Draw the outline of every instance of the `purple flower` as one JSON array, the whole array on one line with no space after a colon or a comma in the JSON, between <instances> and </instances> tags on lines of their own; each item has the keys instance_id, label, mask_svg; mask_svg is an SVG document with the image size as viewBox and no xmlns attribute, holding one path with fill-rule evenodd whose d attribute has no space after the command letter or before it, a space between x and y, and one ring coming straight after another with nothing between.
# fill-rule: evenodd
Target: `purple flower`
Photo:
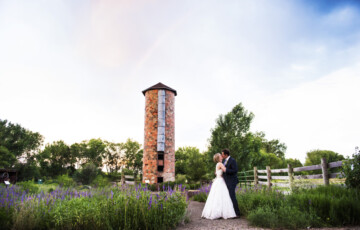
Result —
<instances>
[{"instance_id":1,"label":"purple flower","mask_svg":"<svg viewBox=\"0 0 360 230\"><path fill-rule=\"evenodd\" d=\"M148 206L149 211L152 205L152 196L150 196L150 199L148 205Z\"/></svg>"}]
</instances>

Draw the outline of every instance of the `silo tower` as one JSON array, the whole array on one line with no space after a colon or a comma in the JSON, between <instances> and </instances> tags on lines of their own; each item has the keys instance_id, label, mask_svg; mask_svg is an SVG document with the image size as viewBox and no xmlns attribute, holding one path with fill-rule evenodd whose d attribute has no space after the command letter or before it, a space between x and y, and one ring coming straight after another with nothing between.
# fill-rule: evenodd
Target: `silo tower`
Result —
<instances>
[{"instance_id":1,"label":"silo tower","mask_svg":"<svg viewBox=\"0 0 360 230\"><path fill-rule=\"evenodd\" d=\"M175 96L177 95L177 91L161 83L159 83L141 92L145 95L145 117L144 140L143 165L143 183L151 183L149 184L160 183L170 181L175 181L175 117L174 110Z\"/></svg>"}]
</instances>

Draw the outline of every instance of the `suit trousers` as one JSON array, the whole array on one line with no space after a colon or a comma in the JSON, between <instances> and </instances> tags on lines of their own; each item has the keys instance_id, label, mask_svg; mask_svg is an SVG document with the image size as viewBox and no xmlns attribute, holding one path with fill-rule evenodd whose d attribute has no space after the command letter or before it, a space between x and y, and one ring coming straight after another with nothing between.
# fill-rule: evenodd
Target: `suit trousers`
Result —
<instances>
[{"instance_id":1,"label":"suit trousers","mask_svg":"<svg viewBox=\"0 0 360 230\"><path fill-rule=\"evenodd\" d=\"M235 212L237 216L240 216L240 213L237 200L236 197L235 191L236 187L236 183L235 185L231 184L229 184L228 188L230 197L232 201Z\"/></svg>"}]
</instances>

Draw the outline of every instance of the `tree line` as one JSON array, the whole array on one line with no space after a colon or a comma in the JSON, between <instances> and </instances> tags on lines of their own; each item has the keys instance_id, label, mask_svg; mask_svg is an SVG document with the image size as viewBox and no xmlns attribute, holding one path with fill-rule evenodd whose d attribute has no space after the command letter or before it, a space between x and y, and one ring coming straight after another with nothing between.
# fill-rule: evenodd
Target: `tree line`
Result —
<instances>
[{"instance_id":1,"label":"tree line","mask_svg":"<svg viewBox=\"0 0 360 230\"><path fill-rule=\"evenodd\" d=\"M99 139L92 139L69 145L61 140L43 146L44 137L40 134L29 130L5 120L0 120L0 168L14 168L18 170L19 180L26 180L47 177L54 178L62 174L74 175L77 170L93 168L107 171L109 175L114 175L124 170L129 170L136 175L141 175L143 150L140 143L129 139L123 143L115 143ZM288 163L295 167L303 166L299 159L286 158L286 144L277 139L268 140L263 132L250 132L250 127L255 115L247 111L240 102L228 114L220 115L216 120L215 125L210 134L208 149L202 153L198 148L189 146L178 148L175 153L176 162L175 168L177 181L183 183L187 181L196 182L202 180L210 180L213 176L214 163L212 159L214 154L220 152L224 148L230 149L232 157L236 159L240 171L250 170L255 166L260 169L269 166L273 168L286 168ZM326 157L329 162L345 159L341 154L328 150L312 150L307 153L305 165L319 164L322 157Z\"/></svg>"}]
</instances>

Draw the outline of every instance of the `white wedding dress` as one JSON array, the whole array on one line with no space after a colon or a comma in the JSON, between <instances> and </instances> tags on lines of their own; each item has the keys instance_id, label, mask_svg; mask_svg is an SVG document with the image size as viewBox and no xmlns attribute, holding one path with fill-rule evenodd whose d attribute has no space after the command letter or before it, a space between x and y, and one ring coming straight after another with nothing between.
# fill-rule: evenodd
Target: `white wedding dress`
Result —
<instances>
[{"instance_id":1,"label":"white wedding dress","mask_svg":"<svg viewBox=\"0 0 360 230\"><path fill-rule=\"evenodd\" d=\"M213 219L224 218L222 219L233 218L237 216L234 210L232 201L229 194L224 178L222 177L223 171L220 169L216 171L216 177L213 182L204 208L202 213L202 217L209 219Z\"/></svg>"}]
</instances>

